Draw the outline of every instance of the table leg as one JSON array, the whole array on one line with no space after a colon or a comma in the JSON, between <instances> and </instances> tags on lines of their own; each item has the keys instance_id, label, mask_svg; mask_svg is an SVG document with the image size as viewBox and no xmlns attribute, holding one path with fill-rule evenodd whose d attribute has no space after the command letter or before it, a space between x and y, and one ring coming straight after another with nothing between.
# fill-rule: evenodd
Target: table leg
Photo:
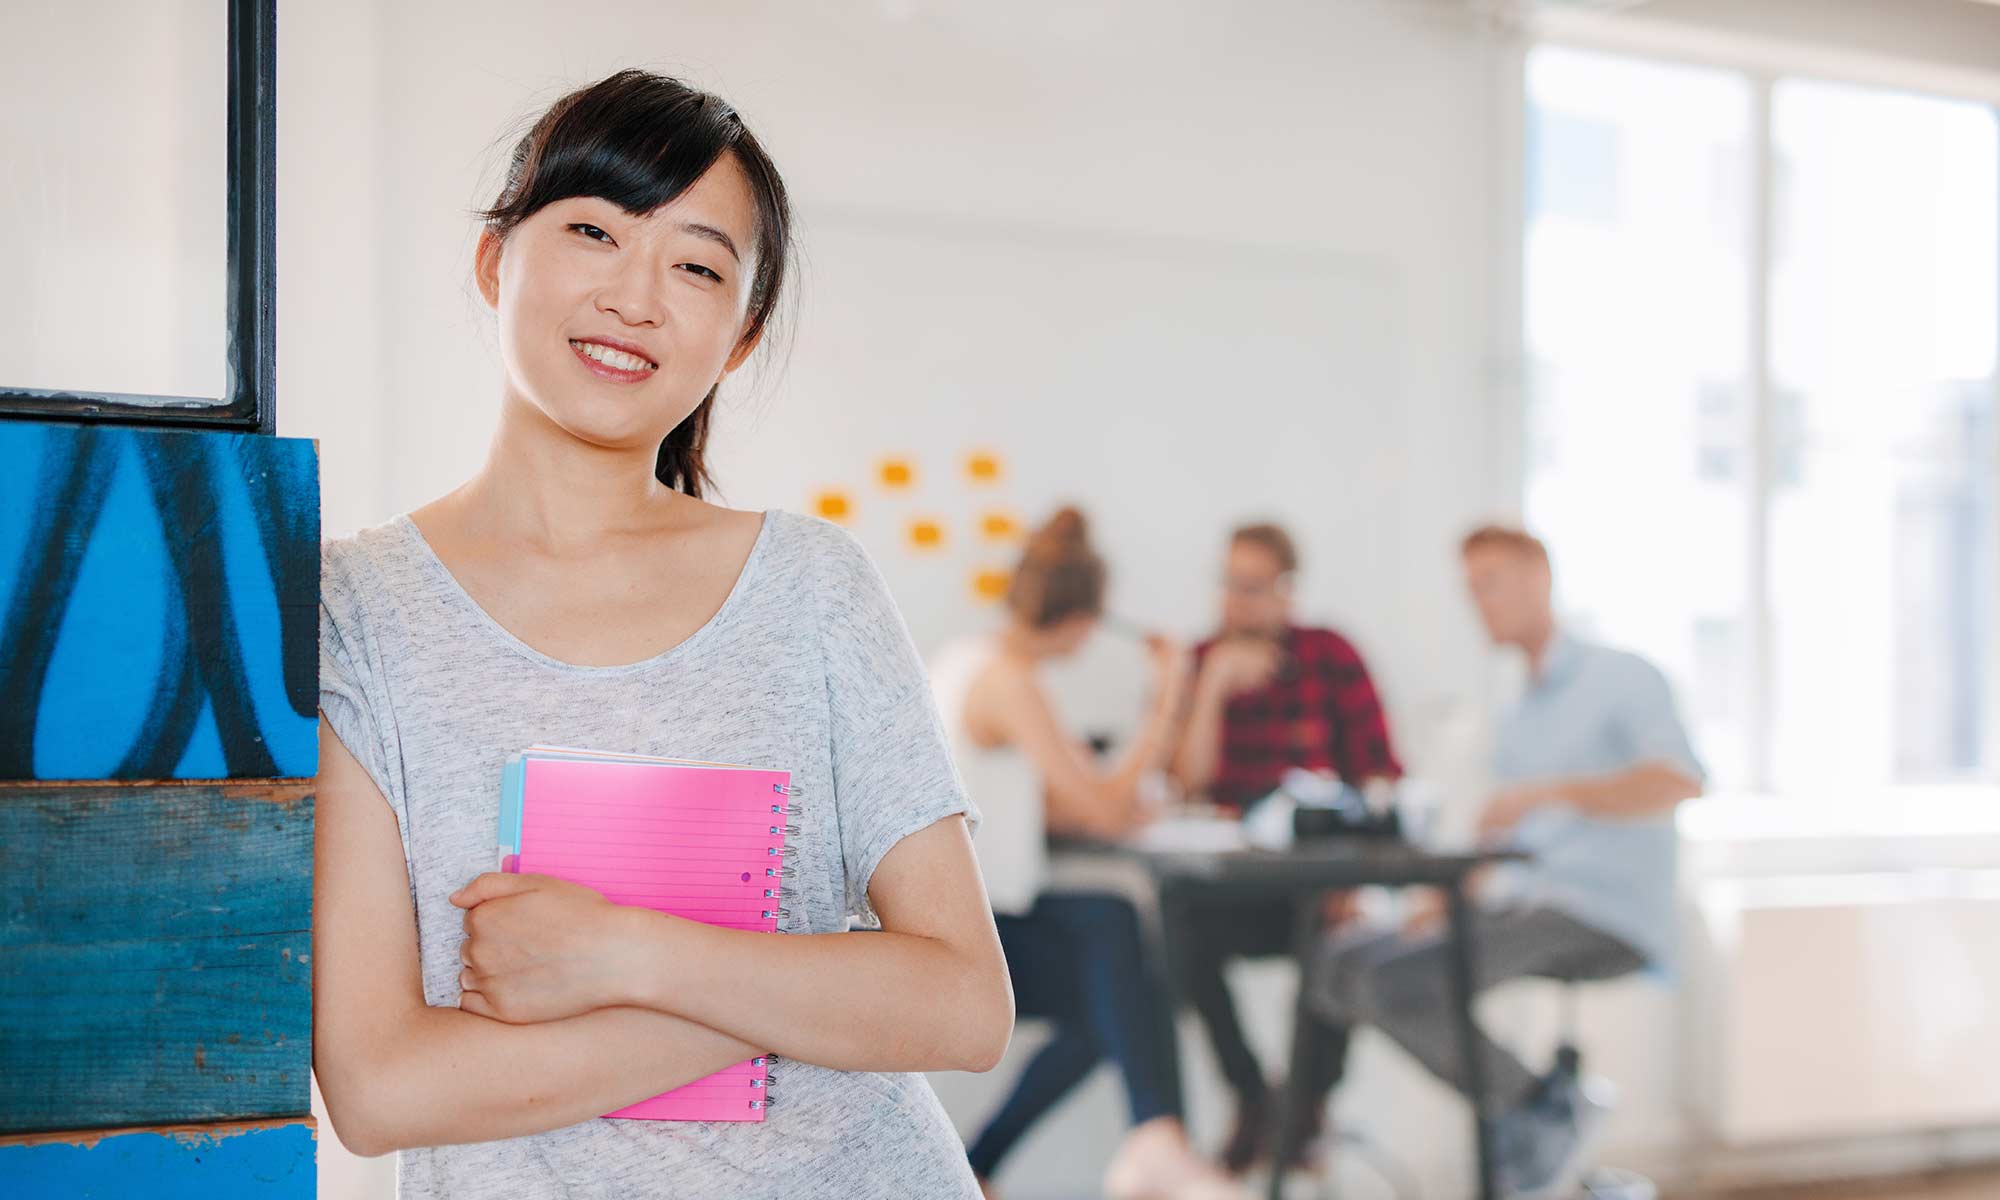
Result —
<instances>
[{"instance_id":1,"label":"table leg","mask_svg":"<svg viewBox=\"0 0 2000 1200\"><path fill-rule=\"evenodd\" d=\"M1470 907L1462 879L1447 888L1451 947L1451 983L1467 1096L1473 1112L1478 1184L1477 1196L1482 1200L1494 1200L1496 1193L1493 1135L1488 1109L1485 1070L1474 1012L1475 950Z\"/></svg>"},{"instance_id":2,"label":"table leg","mask_svg":"<svg viewBox=\"0 0 2000 1200\"><path fill-rule=\"evenodd\" d=\"M1277 1115L1277 1127L1273 1140L1268 1200L1282 1200L1285 1166L1292 1156L1297 1136L1306 1125L1297 1111L1300 1105L1318 1103L1318 1098L1307 1094L1305 1078L1310 1060L1311 1015L1308 1005L1307 982L1320 927L1321 897L1316 894L1301 898L1294 916L1294 951L1299 973L1299 985L1295 1005L1288 1067Z\"/></svg>"}]
</instances>

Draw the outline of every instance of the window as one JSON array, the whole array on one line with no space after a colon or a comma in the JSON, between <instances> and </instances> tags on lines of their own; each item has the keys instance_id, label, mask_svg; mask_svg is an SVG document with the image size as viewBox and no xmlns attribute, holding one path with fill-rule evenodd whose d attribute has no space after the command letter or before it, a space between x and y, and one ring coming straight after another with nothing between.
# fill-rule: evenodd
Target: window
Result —
<instances>
[{"instance_id":1,"label":"window","mask_svg":"<svg viewBox=\"0 0 2000 1200\"><path fill-rule=\"evenodd\" d=\"M1560 607L1576 628L1647 655L1669 673L1718 788L1798 794L1868 794L1886 787L1996 781L1993 630L2000 617L1996 586L1996 336L2000 334L2000 123L1985 105L1815 80L1757 78L1738 72L1544 45L1529 54L1523 317L1529 365L1526 513L1556 555Z\"/></svg>"},{"instance_id":2,"label":"window","mask_svg":"<svg viewBox=\"0 0 2000 1200\"><path fill-rule=\"evenodd\" d=\"M1747 400L1750 87L1732 74L1546 48L1531 55L1528 78L1530 129L1579 124L1602 132L1595 139L1529 139L1524 319L1530 367L1528 418L1533 451L1526 475L1526 513L1554 554L1562 609L1579 631L1644 653L1672 677L1698 747L1716 777L1742 779L1749 765L1741 698L1750 680L1742 631L1749 621L1750 406ZM1558 201L1577 176L1618 199L1613 211ZM1585 151L1593 161L1580 166L1561 159Z\"/></svg>"}]
</instances>

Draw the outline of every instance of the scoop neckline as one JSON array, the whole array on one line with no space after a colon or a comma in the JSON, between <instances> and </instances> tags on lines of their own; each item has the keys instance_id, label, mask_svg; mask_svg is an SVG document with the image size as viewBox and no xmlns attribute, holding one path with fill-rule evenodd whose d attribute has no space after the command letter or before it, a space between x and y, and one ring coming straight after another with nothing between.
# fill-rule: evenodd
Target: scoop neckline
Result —
<instances>
[{"instance_id":1,"label":"scoop neckline","mask_svg":"<svg viewBox=\"0 0 2000 1200\"><path fill-rule=\"evenodd\" d=\"M600 675L629 673L665 664L708 638L734 610L760 564L776 518L775 510L762 510L759 530L748 555L720 606L702 625L673 645L649 657L631 663L603 665L573 663L554 657L528 644L499 622L467 591L436 552L408 512L400 513L394 521L417 551L428 568L454 600L512 651L540 665L570 673Z\"/></svg>"}]
</instances>

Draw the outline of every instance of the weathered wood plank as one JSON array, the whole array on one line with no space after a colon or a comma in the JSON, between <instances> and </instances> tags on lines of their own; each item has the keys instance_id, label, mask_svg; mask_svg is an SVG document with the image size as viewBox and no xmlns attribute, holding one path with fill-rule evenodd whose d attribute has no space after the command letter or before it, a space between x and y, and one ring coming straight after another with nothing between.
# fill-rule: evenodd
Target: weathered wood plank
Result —
<instances>
[{"instance_id":1,"label":"weathered wood plank","mask_svg":"<svg viewBox=\"0 0 2000 1200\"><path fill-rule=\"evenodd\" d=\"M86 1131L0 1137L0 1192L13 1200L119 1200L142 1196L152 1200L309 1200L317 1194L316 1130L311 1116L282 1122L237 1122Z\"/></svg>"},{"instance_id":2,"label":"weathered wood plank","mask_svg":"<svg viewBox=\"0 0 2000 1200\"><path fill-rule=\"evenodd\" d=\"M147 785L0 785L0 1132L290 1116L309 1112L312 799L310 784L168 784Z\"/></svg>"},{"instance_id":3,"label":"weathered wood plank","mask_svg":"<svg viewBox=\"0 0 2000 1200\"><path fill-rule=\"evenodd\" d=\"M260 436L0 422L0 779L306 778L316 774L317 634L319 531L317 458L311 441Z\"/></svg>"}]
</instances>

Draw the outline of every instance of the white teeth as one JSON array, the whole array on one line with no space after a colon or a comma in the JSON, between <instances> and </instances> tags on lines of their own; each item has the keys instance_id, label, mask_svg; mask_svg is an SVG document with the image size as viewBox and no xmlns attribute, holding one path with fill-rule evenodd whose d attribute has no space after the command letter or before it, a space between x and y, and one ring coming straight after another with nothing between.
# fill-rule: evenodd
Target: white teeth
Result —
<instances>
[{"instance_id":1,"label":"white teeth","mask_svg":"<svg viewBox=\"0 0 2000 1200\"><path fill-rule=\"evenodd\" d=\"M656 365L645 359L598 343L572 340L571 345L588 357L616 369L636 372L654 369Z\"/></svg>"}]
</instances>

